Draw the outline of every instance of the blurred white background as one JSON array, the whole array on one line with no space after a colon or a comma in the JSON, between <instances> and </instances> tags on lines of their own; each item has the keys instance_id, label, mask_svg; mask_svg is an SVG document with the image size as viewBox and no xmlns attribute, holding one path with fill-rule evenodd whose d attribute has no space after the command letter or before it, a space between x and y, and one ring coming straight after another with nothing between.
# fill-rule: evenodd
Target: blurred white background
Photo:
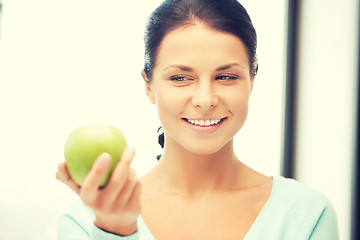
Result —
<instances>
[{"instance_id":1,"label":"blurred white background","mask_svg":"<svg viewBox=\"0 0 360 240\"><path fill-rule=\"evenodd\" d=\"M124 132L130 145L134 146L137 152L133 165L140 177L156 164L155 156L162 152L157 142L156 131L160 124L157 118L156 108L148 102L144 92L143 83L140 72L143 66L143 33L147 18L161 1L157 0L120 1L114 0L97 1L73 0L3 0L3 10L1 22L0 57L0 240L37 239L56 240L56 226L58 218L64 209L78 197L54 178L58 162L63 161L63 147L68 134L76 127L88 124L107 124L116 126ZM243 4L248 11L258 32L258 49L259 71L251 98L248 122L236 137L236 151L240 159L252 167L268 175L279 175L282 154L284 77L286 38L286 0L243 0ZM340 199L335 205L340 210L344 202ZM316 185L320 192L324 185Z\"/></svg>"},{"instance_id":2,"label":"blurred white background","mask_svg":"<svg viewBox=\"0 0 360 240\"><path fill-rule=\"evenodd\" d=\"M359 5L359 0L302 0L299 43L298 98L296 152L296 162L295 175L296 179L321 191L331 200L337 211L341 239L346 240L350 239L352 187L353 174L359 174L354 171L356 128L357 91L357 75L359 67L358 51L359 35L358 15Z\"/></svg>"},{"instance_id":3,"label":"blurred white background","mask_svg":"<svg viewBox=\"0 0 360 240\"><path fill-rule=\"evenodd\" d=\"M144 92L143 81L140 73L143 66L143 33L147 18L161 1L126 1L108 0L104 1L66 0L4 0L3 5L0 47L0 103L1 108L0 131L0 179L0 239L55 239L57 219L66 206L78 198L70 190L55 179L55 174L58 162L63 161L63 149L66 138L73 128L87 124L107 124L116 126L124 132L130 145L135 146L137 153L133 165L140 176L156 164L156 155L161 153L156 131L160 124L157 118L156 108L149 103ZM284 21L285 8L283 0L271 1L262 0L252 1L242 1L252 17L259 36L259 59L260 69L251 100L249 121L237 137L236 149L240 158L248 164L269 175L278 175L280 166L283 81ZM276 9L276 13L268 13L269 8Z\"/></svg>"}]
</instances>

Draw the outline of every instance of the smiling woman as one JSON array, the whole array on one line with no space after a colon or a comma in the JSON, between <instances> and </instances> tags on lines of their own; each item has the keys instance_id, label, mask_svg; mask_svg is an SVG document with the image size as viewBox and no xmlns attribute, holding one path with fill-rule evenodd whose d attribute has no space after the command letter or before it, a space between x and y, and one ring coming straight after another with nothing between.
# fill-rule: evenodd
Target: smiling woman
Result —
<instances>
[{"instance_id":1,"label":"smiling woman","mask_svg":"<svg viewBox=\"0 0 360 240\"><path fill-rule=\"evenodd\" d=\"M165 137L165 150L167 141L177 139L182 147L189 148L202 148L201 153L212 153L220 150L224 145L229 143L245 122L248 110L248 102L253 82L251 75L248 57L246 48L240 39L234 35L214 30L206 25L200 22L194 25L180 27L168 33L161 42L157 51L156 66L152 71L152 78L149 79L144 70L143 74L146 84L146 92L152 103L157 105L160 120L163 124ZM211 120L221 120L217 125L205 126L205 122L211 122ZM183 119L193 120L195 124L184 124ZM216 144L215 149L210 147ZM201 137L202 141L198 142Z\"/></svg>"},{"instance_id":2,"label":"smiling woman","mask_svg":"<svg viewBox=\"0 0 360 240\"><path fill-rule=\"evenodd\" d=\"M59 164L57 178L76 191L83 202L64 214L59 223L59 239L140 239L174 240L181 239L267 239L271 240L282 239L306 240L311 239L338 239L336 219L332 206L323 195L291 179L265 175L247 166L235 156L234 137L243 126L248 116L249 102L257 69L256 51L257 36L249 16L241 4L234 0L167 0L156 9L149 18L145 40L145 65L142 73L146 94L150 102L156 105L159 118L164 130L164 153L155 167L139 179L130 166L135 151L128 147L105 188L99 188L101 180L108 168L106 156L100 155L80 188L71 178L64 163Z\"/></svg>"}]
</instances>

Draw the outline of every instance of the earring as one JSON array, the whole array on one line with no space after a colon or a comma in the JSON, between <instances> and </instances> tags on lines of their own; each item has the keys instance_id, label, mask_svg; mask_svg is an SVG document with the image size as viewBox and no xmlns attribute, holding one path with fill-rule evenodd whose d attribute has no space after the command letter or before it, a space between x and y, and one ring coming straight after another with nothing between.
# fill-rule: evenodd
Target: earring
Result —
<instances>
[{"instance_id":1,"label":"earring","mask_svg":"<svg viewBox=\"0 0 360 240\"><path fill-rule=\"evenodd\" d=\"M163 128L164 127L160 126L157 131L158 135L158 143L160 144L161 148L164 148L164 133Z\"/></svg>"},{"instance_id":2,"label":"earring","mask_svg":"<svg viewBox=\"0 0 360 240\"><path fill-rule=\"evenodd\" d=\"M164 148L164 133L163 128L164 127L160 126L157 131L158 135L158 143L160 144L161 148ZM157 155L156 159L159 161L162 155L160 154L161 155Z\"/></svg>"}]
</instances>

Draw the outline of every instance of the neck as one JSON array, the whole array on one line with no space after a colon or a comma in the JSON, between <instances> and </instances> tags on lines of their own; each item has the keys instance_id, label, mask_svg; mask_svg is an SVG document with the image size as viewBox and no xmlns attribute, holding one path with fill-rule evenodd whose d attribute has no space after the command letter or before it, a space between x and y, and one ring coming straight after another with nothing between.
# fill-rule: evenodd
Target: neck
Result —
<instances>
[{"instance_id":1,"label":"neck","mask_svg":"<svg viewBox=\"0 0 360 240\"><path fill-rule=\"evenodd\" d=\"M217 152L210 154L198 154L190 152L183 148L172 144L165 144L164 153L157 167L160 172L162 173L161 190L168 193L181 195L190 198L200 197L215 191L228 190L233 187L236 181L237 173L241 164L235 156L233 149L233 141L230 141Z\"/></svg>"}]
</instances>

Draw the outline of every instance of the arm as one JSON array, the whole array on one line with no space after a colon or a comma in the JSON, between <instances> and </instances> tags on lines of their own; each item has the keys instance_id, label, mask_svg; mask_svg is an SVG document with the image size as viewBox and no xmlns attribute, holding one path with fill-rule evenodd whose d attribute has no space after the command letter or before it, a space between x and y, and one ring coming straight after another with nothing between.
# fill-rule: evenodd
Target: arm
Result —
<instances>
[{"instance_id":1,"label":"arm","mask_svg":"<svg viewBox=\"0 0 360 240\"><path fill-rule=\"evenodd\" d=\"M309 238L311 240L324 240L322 239L331 240L339 240L339 236L338 229L337 220L336 216L335 211L331 205L328 205L323 211L318 220L314 228L312 233Z\"/></svg>"},{"instance_id":2,"label":"arm","mask_svg":"<svg viewBox=\"0 0 360 240\"><path fill-rule=\"evenodd\" d=\"M81 223L81 220L77 220L72 216L68 214L61 215L58 225L58 229L57 240L89 240L93 239L110 240L138 240L139 236L138 232L128 236L121 236L106 232L98 228L93 224Z\"/></svg>"},{"instance_id":3,"label":"arm","mask_svg":"<svg viewBox=\"0 0 360 240\"><path fill-rule=\"evenodd\" d=\"M85 239L110 239L135 239L126 237L125 236L137 237L137 218L140 212L140 184L137 178L134 170L130 168L130 164L134 156L134 150L127 149L124 153L120 162L115 168L107 185L103 188L99 187L102 179L110 166L111 160L109 154L101 154L97 159L81 187L76 184L71 178L64 163L59 164L57 178L68 186L77 193L85 205L91 209L95 216L95 220L85 227L82 221L82 215L73 216L69 214L64 216L60 219L58 232L60 240Z\"/></svg>"}]
</instances>

